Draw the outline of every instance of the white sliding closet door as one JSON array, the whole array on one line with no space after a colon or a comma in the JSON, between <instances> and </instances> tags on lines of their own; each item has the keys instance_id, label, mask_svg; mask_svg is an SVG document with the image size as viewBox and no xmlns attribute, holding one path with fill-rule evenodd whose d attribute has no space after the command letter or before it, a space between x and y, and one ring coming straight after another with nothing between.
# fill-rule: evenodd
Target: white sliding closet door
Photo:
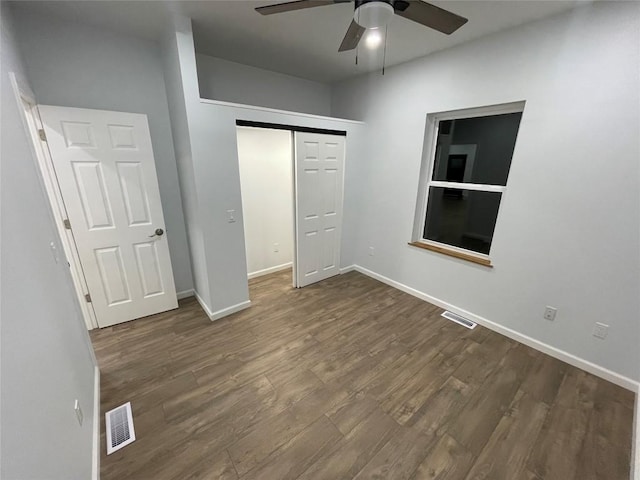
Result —
<instances>
[{"instance_id":1,"label":"white sliding closet door","mask_svg":"<svg viewBox=\"0 0 640 480\"><path fill-rule=\"evenodd\" d=\"M339 270L341 234L343 203L343 185L345 150L345 137L336 135L295 132L295 177L296 199L296 261L295 286L302 287L338 274Z\"/></svg>"}]
</instances>

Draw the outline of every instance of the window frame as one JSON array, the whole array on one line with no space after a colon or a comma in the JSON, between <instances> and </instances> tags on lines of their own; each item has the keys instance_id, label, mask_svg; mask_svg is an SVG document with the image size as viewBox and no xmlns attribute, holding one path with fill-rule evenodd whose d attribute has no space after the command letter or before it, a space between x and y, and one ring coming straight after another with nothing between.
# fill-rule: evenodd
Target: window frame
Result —
<instances>
[{"instance_id":1,"label":"window frame","mask_svg":"<svg viewBox=\"0 0 640 480\"><path fill-rule=\"evenodd\" d=\"M492 266L490 259L491 247L488 255L474 251L424 238L424 230L426 222L430 187L454 188L467 190L500 193L501 195L496 222L497 227L503 198L508 186L499 185L441 181L432 179L436 161L435 156L440 122L444 121L524 112L525 101L518 101L509 103L439 112L427 114L424 145L421 166L417 201L411 245L423 248L490 267Z\"/></svg>"}]
</instances>

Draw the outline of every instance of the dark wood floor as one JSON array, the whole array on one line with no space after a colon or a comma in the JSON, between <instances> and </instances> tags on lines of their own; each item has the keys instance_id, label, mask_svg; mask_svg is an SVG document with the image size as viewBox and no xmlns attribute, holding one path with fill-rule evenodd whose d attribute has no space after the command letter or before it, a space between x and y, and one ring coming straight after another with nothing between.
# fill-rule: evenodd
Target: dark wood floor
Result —
<instances>
[{"instance_id":1,"label":"dark wood floor","mask_svg":"<svg viewBox=\"0 0 640 480\"><path fill-rule=\"evenodd\" d=\"M101 369L102 408L104 412L127 401L132 401L137 441L110 456L105 456L103 424L101 479L348 479L435 479L548 480L629 479L633 398L632 393L481 327L470 331L440 317L440 309L355 272L298 290L291 289L288 271L251 281L252 308L212 323L193 299L180 302L180 309L91 333Z\"/></svg>"}]
</instances>

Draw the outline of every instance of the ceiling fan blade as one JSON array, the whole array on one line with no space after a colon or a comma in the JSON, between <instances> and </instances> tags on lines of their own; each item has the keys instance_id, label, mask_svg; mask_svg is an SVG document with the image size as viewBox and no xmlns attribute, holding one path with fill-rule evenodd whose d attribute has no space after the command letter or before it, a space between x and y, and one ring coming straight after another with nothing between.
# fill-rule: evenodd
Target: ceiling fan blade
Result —
<instances>
[{"instance_id":1,"label":"ceiling fan blade","mask_svg":"<svg viewBox=\"0 0 640 480\"><path fill-rule=\"evenodd\" d=\"M431 4L418 0L403 1L396 2L395 6L396 14L413 21L446 34L451 34L462 26L467 23L468 19Z\"/></svg>"},{"instance_id":2,"label":"ceiling fan blade","mask_svg":"<svg viewBox=\"0 0 640 480\"><path fill-rule=\"evenodd\" d=\"M304 9L334 4L334 0L295 0L289 2L265 6L255 8L255 10L263 15L269 15Z\"/></svg>"},{"instance_id":3,"label":"ceiling fan blade","mask_svg":"<svg viewBox=\"0 0 640 480\"><path fill-rule=\"evenodd\" d=\"M352 20L347 31L339 48L339 52L341 52L355 49L362 37L366 30L366 29L358 24L353 20Z\"/></svg>"}]
</instances>

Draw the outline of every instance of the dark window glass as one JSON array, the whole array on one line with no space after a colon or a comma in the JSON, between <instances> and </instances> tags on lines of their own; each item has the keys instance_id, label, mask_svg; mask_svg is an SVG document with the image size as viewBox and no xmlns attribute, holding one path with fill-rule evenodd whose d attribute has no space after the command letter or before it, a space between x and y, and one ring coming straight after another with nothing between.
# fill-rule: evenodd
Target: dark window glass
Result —
<instances>
[{"instance_id":1,"label":"dark window glass","mask_svg":"<svg viewBox=\"0 0 640 480\"><path fill-rule=\"evenodd\" d=\"M501 193L438 187L430 187L424 233L424 238L429 240L454 246L488 255L496 222L501 197Z\"/></svg>"},{"instance_id":2,"label":"dark window glass","mask_svg":"<svg viewBox=\"0 0 640 480\"><path fill-rule=\"evenodd\" d=\"M442 121L439 123L435 162L432 180L468 183L498 185L505 186L510 167L522 113L516 113Z\"/></svg>"}]
</instances>

